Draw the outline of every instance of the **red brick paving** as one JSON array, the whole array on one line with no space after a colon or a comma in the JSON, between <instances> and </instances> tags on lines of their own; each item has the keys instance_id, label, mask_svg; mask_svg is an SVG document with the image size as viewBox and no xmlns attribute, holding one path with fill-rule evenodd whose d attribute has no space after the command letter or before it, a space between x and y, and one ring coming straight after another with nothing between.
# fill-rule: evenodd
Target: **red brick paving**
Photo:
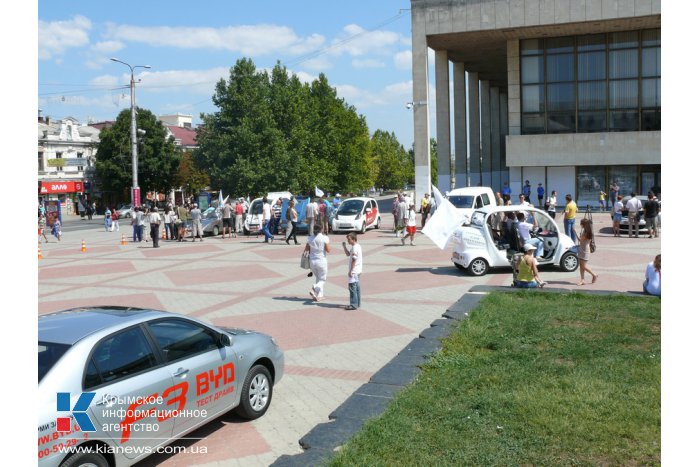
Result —
<instances>
[{"instance_id":1,"label":"red brick paving","mask_svg":"<svg viewBox=\"0 0 700 467\"><path fill-rule=\"evenodd\" d=\"M238 274L237 269L233 266L203 268L201 269L192 269L166 272L165 275L177 286L194 285L199 284L231 282L232 278ZM245 279L251 280L256 279L270 279L283 277L281 275L263 266L257 265L247 265L245 268Z\"/></svg>"},{"instance_id":2,"label":"red brick paving","mask_svg":"<svg viewBox=\"0 0 700 467\"><path fill-rule=\"evenodd\" d=\"M120 261L116 262L106 262L97 264L68 266L64 267L44 268L40 269L39 276L40 281L44 280L57 279L68 277L91 276L109 274L122 274L135 271L134 266L129 262Z\"/></svg>"}]
</instances>

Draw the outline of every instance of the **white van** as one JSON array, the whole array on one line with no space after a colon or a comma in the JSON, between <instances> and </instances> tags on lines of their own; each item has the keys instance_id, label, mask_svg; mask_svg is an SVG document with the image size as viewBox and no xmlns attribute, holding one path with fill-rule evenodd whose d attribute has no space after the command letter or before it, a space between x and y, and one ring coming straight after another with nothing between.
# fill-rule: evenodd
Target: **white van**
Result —
<instances>
[{"instance_id":1,"label":"white van","mask_svg":"<svg viewBox=\"0 0 700 467\"><path fill-rule=\"evenodd\" d=\"M244 223L243 229L245 235L257 234L262 230L263 205L262 198L255 198L250 204ZM271 192L267 194L267 199L271 206L280 198L290 200L293 195L287 191L282 192Z\"/></svg>"},{"instance_id":2,"label":"white van","mask_svg":"<svg viewBox=\"0 0 700 467\"><path fill-rule=\"evenodd\" d=\"M493 207L497 206L494 191L489 187L465 187L452 190L446 194L446 198L457 208L459 212L465 215L467 224L471 222L471 217L476 209Z\"/></svg>"}]
</instances>

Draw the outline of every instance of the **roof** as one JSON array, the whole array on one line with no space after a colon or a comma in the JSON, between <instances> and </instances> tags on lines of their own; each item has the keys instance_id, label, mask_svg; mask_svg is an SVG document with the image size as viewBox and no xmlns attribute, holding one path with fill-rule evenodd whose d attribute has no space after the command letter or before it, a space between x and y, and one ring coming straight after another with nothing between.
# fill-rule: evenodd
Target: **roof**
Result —
<instances>
[{"instance_id":1,"label":"roof","mask_svg":"<svg viewBox=\"0 0 700 467\"><path fill-rule=\"evenodd\" d=\"M169 313L159 311L134 308L103 306L105 307L79 308L71 309L39 316L38 331L39 341L73 345L83 338L98 331L110 328L122 328L132 323L136 323L148 318L165 315Z\"/></svg>"},{"instance_id":2,"label":"roof","mask_svg":"<svg viewBox=\"0 0 700 467\"><path fill-rule=\"evenodd\" d=\"M180 146L197 146L196 139L197 135L197 131L191 128L181 127L173 125L165 125L172 134Z\"/></svg>"}]
</instances>

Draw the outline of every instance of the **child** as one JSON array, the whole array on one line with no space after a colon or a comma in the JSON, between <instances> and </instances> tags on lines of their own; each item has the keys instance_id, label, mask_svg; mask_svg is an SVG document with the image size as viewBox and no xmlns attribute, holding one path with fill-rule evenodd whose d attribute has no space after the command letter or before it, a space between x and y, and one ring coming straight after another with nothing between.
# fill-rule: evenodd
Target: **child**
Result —
<instances>
[{"instance_id":1,"label":"child","mask_svg":"<svg viewBox=\"0 0 700 467\"><path fill-rule=\"evenodd\" d=\"M45 240L46 243L48 243L48 240L45 233L46 225L46 218L44 214L43 213L39 215L38 225L39 243L41 240L41 236L43 236Z\"/></svg>"},{"instance_id":2,"label":"child","mask_svg":"<svg viewBox=\"0 0 700 467\"><path fill-rule=\"evenodd\" d=\"M347 310L355 310L359 308L361 303L360 276L362 272L362 250L360 245L357 241L357 236L355 232L351 232L346 236L347 240L350 245L350 249L348 249L345 242L342 243L345 254L349 257L348 285L350 296L350 304L344 308Z\"/></svg>"},{"instance_id":3,"label":"child","mask_svg":"<svg viewBox=\"0 0 700 467\"><path fill-rule=\"evenodd\" d=\"M416 230L416 221L415 204L410 204L407 216L406 234L401 240L403 245L405 245L405 239L410 237L410 245L414 247L414 237Z\"/></svg>"},{"instance_id":4,"label":"child","mask_svg":"<svg viewBox=\"0 0 700 467\"><path fill-rule=\"evenodd\" d=\"M58 218L56 218L52 227L52 234L59 240L57 241L61 241L61 224Z\"/></svg>"}]
</instances>

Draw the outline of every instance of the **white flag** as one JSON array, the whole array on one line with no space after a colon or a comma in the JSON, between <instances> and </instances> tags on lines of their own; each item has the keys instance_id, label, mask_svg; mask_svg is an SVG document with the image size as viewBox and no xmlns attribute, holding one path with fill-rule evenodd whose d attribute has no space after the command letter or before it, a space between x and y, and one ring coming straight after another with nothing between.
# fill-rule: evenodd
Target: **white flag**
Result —
<instances>
[{"instance_id":1,"label":"white flag","mask_svg":"<svg viewBox=\"0 0 700 467\"><path fill-rule=\"evenodd\" d=\"M433 192L433 196L435 200L435 204L436 208L438 208L442 202L443 198L441 193L439 189L434 185L432 185Z\"/></svg>"},{"instance_id":2,"label":"white flag","mask_svg":"<svg viewBox=\"0 0 700 467\"><path fill-rule=\"evenodd\" d=\"M465 218L449 200L443 199L438 190L435 188L436 198L436 205L440 199L440 202L434 214L428 220L421 232L432 240L439 248L444 250L447 246L454 231L458 227L465 221Z\"/></svg>"},{"instance_id":3,"label":"white flag","mask_svg":"<svg viewBox=\"0 0 700 467\"><path fill-rule=\"evenodd\" d=\"M316 186L315 187L315 196L320 197L322 197L324 194L325 193Z\"/></svg>"}]
</instances>

